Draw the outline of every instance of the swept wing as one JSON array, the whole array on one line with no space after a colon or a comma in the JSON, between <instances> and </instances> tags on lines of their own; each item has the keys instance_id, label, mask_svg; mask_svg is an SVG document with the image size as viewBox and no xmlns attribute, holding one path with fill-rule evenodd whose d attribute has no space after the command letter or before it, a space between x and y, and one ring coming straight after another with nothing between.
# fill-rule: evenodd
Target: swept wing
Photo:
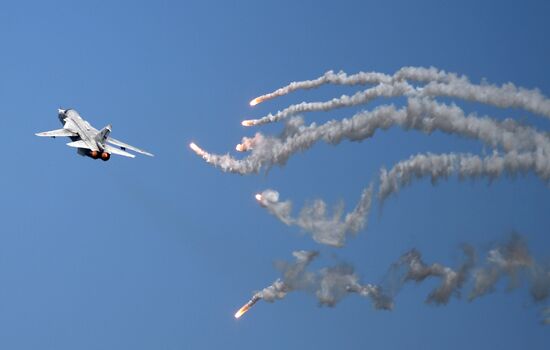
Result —
<instances>
[{"instance_id":1,"label":"swept wing","mask_svg":"<svg viewBox=\"0 0 550 350\"><path fill-rule=\"evenodd\" d=\"M78 135L78 134L68 129L63 128L61 129L37 133L35 134L36 136L47 137L73 137Z\"/></svg>"},{"instance_id":2,"label":"swept wing","mask_svg":"<svg viewBox=\"0 0 550 350\"><path fill-rule=\"evenodd\" d=\"M90 144L90 143L83 140L80 140L68 143L67 142L67 146L71 147L76 148L88 149L93 151L95 150L96 151L99 149L94 145Z\"/></svg>"},{"instance_id":3,"label":"swept wing","mask_svg":"<svg viewBox=\"0 0 550 350\"><path fill-rule=\"evenodd\" d=\"M105 140L109 143L115 146L120 147L122 151L127 150L125 149L131 150L135 152L149 156L153 156L154 155L150 153L136 147L132 146L110 137L109 137ZM111 149L117 149L113 147L109 147ZM113 152L113 153L120 154L120 153Z\"/></svg>"},{"instance_id":4,"label":"swept wing","mask_svg":"<svg viewBox=\"0 0 550 350\"><path fill-rule=\"evenodd\" d=\"M114 154L115 154L131 158L135 158L135 155L132 154L118 148L110 146L111 145L105 145L104 150L109 153Z\"/></svg>"}]
</instances>

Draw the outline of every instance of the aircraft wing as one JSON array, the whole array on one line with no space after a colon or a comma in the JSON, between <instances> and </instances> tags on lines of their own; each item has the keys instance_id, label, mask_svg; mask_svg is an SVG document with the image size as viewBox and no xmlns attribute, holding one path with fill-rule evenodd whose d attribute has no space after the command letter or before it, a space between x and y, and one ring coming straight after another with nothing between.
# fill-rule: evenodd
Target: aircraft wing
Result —
<instances>
[{"instance_id":1,"label":"aircraft wing","mask_svg":"<svg viewBox=\"0 0 550 350\"><path fill-rule=\"evenodd\" d=\"M135 158L135 155L132 154L124 151L115 147L113 147L109 145L105 145L105 151L112 154L115 154L131 158Z\"/></svg>"},{"instance_id":2,"label":"aircraft wing","mask_svg":"<svg viewBox=\"0 0 550 350\"><path fill-rule=\"evenodd\" d=\"M149 156L154 156L154 155L150 153L133 146L127 144L115 139L108 137L106 141L111 144L118 147L123 151L127 149L130 150L135 151L135 152ZM117 153L115 152L114 152L112 153Z\"/></svg>"},{"instance_id":3,"label":"aircraft wing","mask_svg":"<svg viewBox=\"0 0 550 350\"><path fill-rule=\"evenodd\" d=\"M67 146L75 148L79 148L93 150L98 150L97 148L92 146L88 143L82 140L72 142L68 143L67 142Z\"/></svg>"},{"instance_id":4,"label":"aircraft wing","mask_svg":"<svg viewBox=\"0 0 550 350\"><path fill-rule=\"evenodd\" d=\"M35 134L36 136L45 137L69 137L78 136L78 134L68 129L63 128L61 129L37 133Z\"/></svg>"}]
</instances>

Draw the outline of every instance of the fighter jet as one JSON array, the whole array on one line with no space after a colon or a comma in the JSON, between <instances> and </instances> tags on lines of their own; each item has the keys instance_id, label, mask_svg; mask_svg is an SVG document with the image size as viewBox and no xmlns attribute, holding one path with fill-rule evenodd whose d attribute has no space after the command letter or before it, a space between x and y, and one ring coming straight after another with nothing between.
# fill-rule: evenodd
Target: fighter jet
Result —
<instances>
[{"instance_id":1,"label":"fighter jet","mask_svg":"<svg viewBox=\"0 0 550 350\"><path fill-rule=\"evenodd\" d=\"M152 154L140 149L117 140L109 136L111 132L112 128L110 124L99 130L95 129L87 121L82 118L76 110L72 109L58 109L58 117L64 128L45 132L37 133L35 135L43 137L69 137L72 142L68 143L67 146L77 148L78 155L87 156L96 159L101 158L104 162L110 159L111 154L116 154L127 157L136 158L133 154L126 152L127 149L144 155L153 156Z\"/></svg>"}]
</instances>

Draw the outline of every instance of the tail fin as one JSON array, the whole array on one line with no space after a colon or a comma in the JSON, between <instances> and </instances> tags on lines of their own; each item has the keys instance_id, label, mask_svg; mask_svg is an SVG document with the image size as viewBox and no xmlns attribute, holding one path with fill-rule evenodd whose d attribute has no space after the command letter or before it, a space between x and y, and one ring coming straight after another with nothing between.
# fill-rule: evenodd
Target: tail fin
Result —
<instances>
[{"instance_id":1,"label":"tail fin","mask_svg":"<svg viewBox=\"0 0 550 350\"><path fill-rule=\"evenodd\" d=\"M111 124L109 124L99 131L99 132L96 136L96 141L104 145L110 133L112 128Z\"/></svg>"}]
</instances>

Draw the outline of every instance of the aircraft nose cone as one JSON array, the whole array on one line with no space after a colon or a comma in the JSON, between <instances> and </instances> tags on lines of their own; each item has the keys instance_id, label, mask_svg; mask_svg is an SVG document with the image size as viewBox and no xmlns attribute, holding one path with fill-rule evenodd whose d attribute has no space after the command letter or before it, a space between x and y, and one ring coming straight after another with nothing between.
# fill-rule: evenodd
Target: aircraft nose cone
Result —
<instances>
[{"instance_id":1,"label":"aircraft nose cone","mask_svg":"<svg viewBox=\"0 0 550 350\"><path fill-rule=\"evenodd\" d=\"M63 114L67 111L63 109L58 109L58 114Z\"/></svg>"}]
</instances>

